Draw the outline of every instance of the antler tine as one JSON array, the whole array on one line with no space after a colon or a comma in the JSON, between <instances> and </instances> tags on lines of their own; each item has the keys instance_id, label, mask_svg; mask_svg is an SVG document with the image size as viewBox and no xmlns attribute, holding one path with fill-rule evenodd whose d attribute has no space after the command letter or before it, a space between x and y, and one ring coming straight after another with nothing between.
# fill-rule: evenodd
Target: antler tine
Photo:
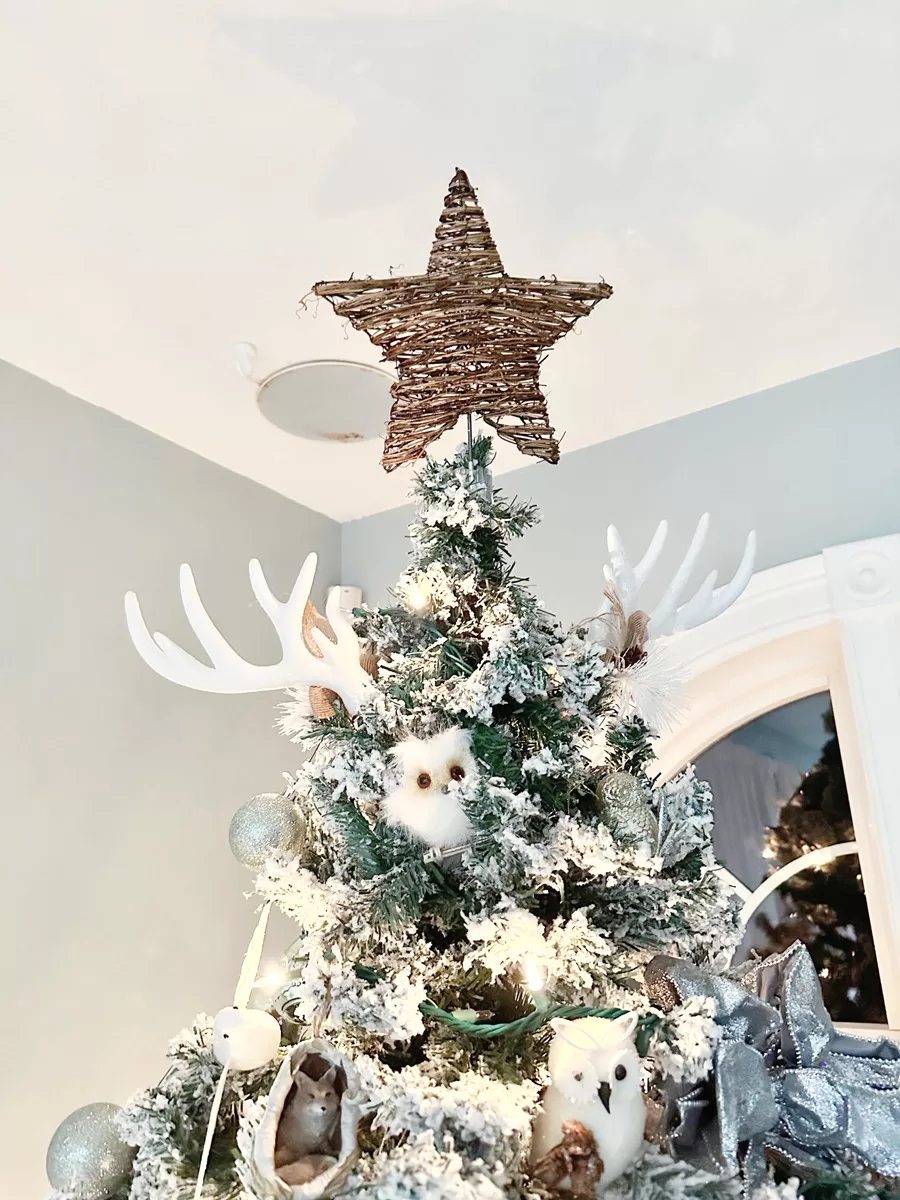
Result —
<instances>
[{"instance_id":1,"label":"antler tine","mask_svg":"<svg viewBox=\"0 0 900 1200\"><path fill-rule=\"evenodd\" d=\"M715 584L719 573L714 569L706 577L692 598L678 609L674 615L672 633L693 627L694 623L701 624L706 620L704 614L715 592Z\"/></svg>"},{"instance_id":2,"label":"antler tine","mask_svg":"<svg viewBox=\"0 0 900 1200\"><path fill-rule=\"evenodd\" d=\"M201 600L189 565L182 564L179 575L183 606L190 625L213 664L203 663L159 631L151 636L144 621L136 594L130 591L125 597L126 621L135 647L148 666L167 680L197 690L225 694L235 694L278 689L289 685L284 681L286 660L272 666L263 667L248 663L237 654L225 639L206 612ZM263 578L258 598L281 636L280 605L271 594ZM308 559L303 570L311 565Z\"/></svg>"},{"instance_id":3,"label":"antler tine","mask_svg":"<svg viewBox=\"0 0 900 1200\"><path fill-rule=\"evenodd\" d=\"M668 529L668 524L666 520L661 519L644 555L634 570L639 589L643 586L656 563L667 539Z\"/></svg>"},{"instance_id":4,"label":"antler tine","mask_svg":"<svg viewBox=\"0 0 900 1200\"><path fill-rule=\"evenodd\" d=\"M607 544L610 560L604 568L604 574L608 582L613 583L620 599L626 608L636 599L639 587L635 572L628 559L619 531L614 525L609 525L607 532Z\"/></svg>"},{"instance_id":5,"label":"antler tine","mask_svg":"<svg viewBox=\"0 0 900 1200\"><path fill-rule=\"evenodd\" d=\"M612 583L624 607L628 610L637 609L641 591L664 546L668 531L667 521L663 520L659 524L642 558L636 566L632 567L625 551L621 536L616 526L610 525L607 531L607 544L611 561L602 568L607 582ZM601 614L609 610L609 600L605 596L600 609Z\"/></svg>"},{"instance_id":6,"label":"antler tine","mask_svg":"<svg viewBox=\"0 0 900 1200\"><path fill-rule=\"evenodd\" d=\"M707 603L690 612L688 610L693 608L693 600L680 611L674 628L678 631L693 628L720 615L738 599L745 589L753 573L756 549L756 531L749 531L741 561L730 582L711 592Z\"/></svg>"},{"instance_id":7,"label":"antler tine","mask_svg":"<svg viewBox=\"0 0 900 1200\"><path fill-rule=\"evenodd\" d=\"M157 674L171 682L180 683L201 690L205 687L204 674L211 672L212 668L201 663L161 634L151 635L144 620L136 594L131 590L125 597L126 624L133 643L141 657ZM194 676L194 682L186 682L189 676Z\"/></svg>"},{"instance_id":8,"label":"antler tine","mask_svg":"<svg viewBox=\"0 0 900 1200\"><path fill-rule=\"evenodd\" d=\"M282 645L282 659L269 667L248 663L233 650L204 609L189 566L182 566L180 576L182 598L187 618L212 664L203 663L161 633L150 636L135 593L129 592L125 598L126 620L131 637L141 657L156 673L173 682L202 691L237 694L310 685L328 687L338 694L351 713L358 711L359 704L371 681L359 661L359 643L352 628L340 612L329 611L338 639L337 644L324 638L322 658L317 658L303 642L302 617L315 575L318 557L313 553L306 558L287 602L277 600L266 580L260 563L254 559L249 565L250 584L257 600L276 630Z\"/></svg>"},{"instance_id":9,"label":"antler tine","mask_svg":"<svg viewBox=\"0 0 900 1200\"><path fill-rule=\"evenodd\" d=\"M322 630L313 627L310 633L323 658L314 661L324 664L328 677L324 684L338 693L351 714L357 712L365 692L372 686L372 679L360 663L360 643L352 624L341 611L339 589L333 589L326 599L326 617L337 641L332 641Z\"/></svg>"},{"instance_id":10,"label":"antler tine","mask_svg":"<svg viewBox=\"0 0 900 1200\"><path fill-rule=\"evenodd\" d=\"M356 634L351 623L346 617L340 605L340 594L338 589L332 589L326 598L325 615L336 637L338 646L345 646L352 643L357 644ZM314 629L312 633L313 637L322 631Z\"/></svg>"},{"instance_id":11,"label":"antler tine","mask_svg":"<svg viewBox=\"0 0 900 1200\"><path fill-rule=\"evenodd\" d=\"M302 629L303 613L308 602L317 565L317 554L309 553L287 602L280 603L269 588L259 561L254 559L250 564L251 586L259 602L278 632L285 650L284 661L291 665L291 677L287 686L306 684L328 687L337 692L349 704L346 693L351 691L348 678L341 684L338 674L348 667L359 667L359 642L352 627L340 611L337 594L329 595L326 607L326 615L337 638L337 644L315 627L310 634L323 655L319 658L312 654L304 641Z\"/></svg>"},{"instance_id":12,"label":"antler tine","mask_svg":"<svg viewBox=\"0 0 900 1200\"><path fill-rule=\"evenodd\" d=\"M302 657L305 650L302 633L302 615L309 596L317 567L317 555L312 551L304 561L288 600L283 603L277 599L268 584L259 560L253 558L248 565L250 584L258 603L277 631L285 652L285 661L290 656L293 661Z\"/></svg>"},{"instance_id":13,"label":"antler tine","mask_svg":"<svg viewBox=\"0 0 900 1200\"><path fill-rule=\"evenodd\" d=\"M705 542L709 524L709 514L704 512L698 523L687 552L672 579L662 598L654 609L650 616L650 630L653 636L663 636L674 631L678 608L678 602L692 572Z\"/></svg>"},{"instance_id":14,"label":"antler tine","mask_svg":"<svg viewBox=\"0 0 900 1200\"><path fill-rule=\"evenodd\" d=\"M210 659L213 667L208 669L240 670L248 665L234 650L221 633L206 611L200 598L191 567L187 563L180 565L179 582L183 606L188 621L198 640ZM157 633L155 639L165 651L175 645L164 635ZM181 647L177 647L186 658L199 662Z\"/></svg>"},{"instance_id":15,"label":"antler tine","mask_svg":"<svg viewBox=\"0 0 900 1200\"><path fill-rule=\"evenodd\" d=\"M709 526L709 514L703 514L698 522L687 551L659 602L649 616L648 635L655 638L694 628L719 615L734 603L743 592L752 575L756 548L756 537L753 531L748 534L741 561L732 579L724 586L716 588L717 572L712 570L686 604L678 605L705 543ZM610 526L607 533L610 561L603 569L607 582L613 586L627 617L641 610L640 597L645 584L658 560L666 540L668 531L667 523L661 520L643 557L635 567L631 566L618 531L614 526ZM597 617L603 618L611 611L612 599L606 594ZM603 621L595 617L590 627L605 637Z\"/></svg>"}]
</instances>

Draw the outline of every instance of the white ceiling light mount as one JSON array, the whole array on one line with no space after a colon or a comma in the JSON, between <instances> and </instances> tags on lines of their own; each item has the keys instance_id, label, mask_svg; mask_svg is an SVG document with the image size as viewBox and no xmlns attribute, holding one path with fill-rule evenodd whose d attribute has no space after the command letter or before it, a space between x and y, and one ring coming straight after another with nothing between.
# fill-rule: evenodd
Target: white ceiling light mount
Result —
<instances>
[{"instance_id":1,"label":"white ceiling light mount","mask_svg":"<svg viewBox=\"0 0 900 1200\"><path fill-rule=\"evenodd\" d=\"M254 374L258 356L257 348L251 342L237 342L232 346L238 372L256 386L256 400L260 413L270 422L283 431L305 439L346 443L383 437L392 402L390 388L395 376L381 367L347 360L321 359L290 363L257 380Z\"/></svg>"},{"instance_id":2,"label":"white ceiling light mount","mask_svg":"<svg viewBox=\"0 0 900 1200\"><path fill-rule=\"evenodd\" d=\"M243 341L234 344L232 348L235 356L237 370L244 377L252 381L258 353L257 347L252 343Z\"/></svg>"}]
</instances>

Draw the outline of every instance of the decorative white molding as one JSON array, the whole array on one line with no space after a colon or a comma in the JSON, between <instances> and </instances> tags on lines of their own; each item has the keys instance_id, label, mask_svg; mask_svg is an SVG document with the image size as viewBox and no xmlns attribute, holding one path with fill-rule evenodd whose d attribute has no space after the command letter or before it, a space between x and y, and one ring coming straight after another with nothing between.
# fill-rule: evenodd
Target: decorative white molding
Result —
<instances>
[{"instance_id":1,"label":"decorative white molding","mask_svg":"<svg viewBox=\"0 0 900 1200\"><path fill-rule=\"evenodd\" d=\"M900 964L897 953L900 942L900 780L897 775L897 748L900 725L900 534L825 550L824 558L833 608L838 617L843 663L843 686L833 690L834 711L849 794L889 1022L893 1028L900 1027Z\"/></svg>"},{"instance_id":2,"label":"decorative white molding","mask_svg":"<svg viewBox=\"0 0 900 1200\"><path fill-rule=\"evenodd\" d=\"M670 778L710 747L744 724L780 706L830 688L832 679L840 669L840 649L839 632L834 622L828 622L737 652L732 659L720 659L714 667L697 673L690 658L685 660L692 677L685 691L685 712L675 727L659 740L657 751L659 769L664 778Z\"/></svg>"},{"instance_id":3,"label":"decorative white molding","mask_svg":"<svg viewBox=\"0 0 900 1200\"><path fill-rule=\"evenodd\" d=\"M880 609L882 613L900 608L900 534L826 549L823 556L833 611L842 616L855 614L862 610Z\"/></svg>"},{"instance_id":4,"label":"decorative white molding","mask_svg":"<svg viewBox=\"0 0 900 1200\"><path fill-rule=\"evenodd\" d=\"M720 739L764 712L825 689L831 694L890 1027L900 1029L900 779L897 774L897 746L900 735L900 534L827 549L823 554L757 573L740 599L717 620L677 636L677 650L691 674L686 715L658 744L661 774L667 779Z\"/></svg>"},{"instance_id":5,"label":"decorative white molding","mask_svg":"<svg viewBox=\"0 0 900 1200\"><path fill-rule=\"evenodd\" d=\"M737 602L716 620L676 636L673 645L690 673L684 717L659 741L658 754L661 772L667 779L733 730L773 708L828 688L830 676L839 659L839 638L834 622L823 556L819 555L756 573Z\"/></svg>"},{"instance_id":6,"label":"decorative white molding","mask_svg":"<svg viewBox=\"0 0 900 1200\"><path fill-rule=\"evenodd\" d=\"M739 599L716 620L677 636L677 650L697 673L760 646L828 622L833 617L823 556L817 555L756 573Z\"/></svg>"},{"instance_id":7,"label":"decorative white molding","mask_svg":"<svg viewBox=\"0 0 900 1200\"><path fill-rule=\"evenodd\" d=\"M786 864L765 879L759 886L745 901L740 917L742 925L746 926L755 913L771 894L790 878L807 870L824 866L839 857L858 854L858 843L854 840L826 846L809 852Z\"/></svg>"}]
</instances>

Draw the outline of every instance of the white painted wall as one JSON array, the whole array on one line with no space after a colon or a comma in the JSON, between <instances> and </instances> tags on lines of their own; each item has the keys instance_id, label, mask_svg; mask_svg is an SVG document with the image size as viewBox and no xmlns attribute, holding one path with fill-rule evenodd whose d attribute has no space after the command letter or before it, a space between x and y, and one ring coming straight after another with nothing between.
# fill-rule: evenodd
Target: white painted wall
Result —
<instances>
[{"instance_id":1,"label":"white painted wall","mask_svg":"<svg viewBox=\"0 0 900 1200\"><path fill-rule=\"evenodd\" d=\"M285 596L305 551L320 552L319 588L340 581L338 524L11 367L0 364L0 544L4 564L0 600L0 796L3 836L0 924L0 1129L0 1197L23 1200L44 1195L43 1161L47 1143L58 1121L76 1106L96 1100L120 1101L159 1078L166 1043L198 1013L228 1004L253 922L253 905L242 896L251 878L228 853L227 828L234 809L252 794L281 787L281 771L297 766L300 752L273 730L273 696L213 696L186 691L157 678L134 653L125 631L121 596L135 587L151 625L191 641L178 599L177 565L190 560L210 610L247 655L271 652L276 642L248 587L246 562L259 555L278 594Z\"/></svg>"}]
</instances>

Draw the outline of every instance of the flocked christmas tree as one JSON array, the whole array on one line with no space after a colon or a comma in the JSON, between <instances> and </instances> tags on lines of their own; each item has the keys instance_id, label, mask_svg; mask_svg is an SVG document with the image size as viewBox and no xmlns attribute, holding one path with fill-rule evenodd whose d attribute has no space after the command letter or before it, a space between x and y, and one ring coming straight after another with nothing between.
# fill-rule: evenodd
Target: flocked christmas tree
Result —
<instances>
[{"instance_id":1,"label":"flocked christmas tree","mask_svg":"<svg viewBox=\"0 0 900 1200\"><path fill-rule=\"evenodd\" d=\"M618 720L622 688L644 665L619 659L613 617L565 634L512 571L508 543L537 520L535 509L492 491L487 470L491 443L480 438L448 462L427 461L414 491L420 515L411 530L412 562L396 588L397 605L358 613L354 629L374 675L363 682L355 715L335 696L329 718L315 718L305 691L284 705L283 728L313 751L284 795L302 819L302 845L270 856L256 889L296 920L299 936L286 970L291 980L271 1001L272 1013L302 1042L311 1031L364 1098L358 1139L365 1151L346 1177L375 1197L415 1195L418 1175L437 1177L440 1196L497 1196L527 1192L527 1152L551 1018L643 1013L641 1048L657 1023L641 994L643 967L660 949L721 966L735 941L737 904L712 867L710 793L690 773L654 792L647 770L653 759L647 728L636 714ZM176 1066L161 1086L134 1102L122 1119L140 1145L133 1197L180 1195L160 1188L161 1172L190 1179L198 1167L214 1073L204 1024L176 1050ZM220 1147L238 1123L240 1099L268 1093L274 1068L232 1077L208 1178L226 1186L237 1175L251 1196L278 1196L276 1153L260 1156L262 1107L246 1105L236 1143L243 1153L236 1166ZM688 1075L708 1067L709 1008L694 1005L682 1031L676 1019L667 1027L663 1058L691 1061ZM241 816L241 828L271 830L267 800ZM624 806L600 819L613 796ZM601 1157L611 1162L615 1148L600 1146Z\"/></svg>"},{"instance_id":2,"label":"flocked christmas tree","mask_svg":"<svg viewBox=\"0 0 900 1200\"><path fill-rule=\"evenodd\" d=\"M900 1055L892 1043L836 1042L801 947L729 978L723 975L738 937L738 902L713 859L711 793L689 770L667 783L655 778L651 728L665 718L674 676L663 636L713 617L737 597L752 570L752 538L734 581L716 590L712 578L681 603L705 530L705 520L660 603L648 613L640 601L665 537L664 525L634 568L612 528L606 589L596 619L565 632L515 574L509 546L539 517L534 508L493 490L488 439L479 437L447 461L427 459L416 480L411 560L389 606L342 614L333 593L323 619L308 602L316 561L311 554L287 603L277 601L252 563L252 588L283 643L281 664L250 667L223 641L201 606L189 569L181 577L185 609L211 663L204 664L145 627L134 596L127 601L129 628L142 657L168 679L207 691L292 690L282 710L283 729L308 755L281 796L256 797L231 822L232 849L256 874L262 914L241 971L234 1004L174 1039L167 1076L117 1113L98 1105L68 1117L49 1148L48 1167L57 1200L187 1200L191 1197L291 1200L330 1196L391 1200L526 1200L564 1192L649 1200L750 1195L756 1200L797 1197L798 1182L773 1182L770 1171L804 1178L809 1195L874 1196L868 1171L900 1175ZM497 397L510 362L520 422L535 421L535 453L552 458L535 373L503 335L503 322L534 320L532 357L559 332L545 307L552 301L569 323L610 289L505 276L468 182L457 176L437 241L458 251L454 222L473 220L475 260L447 274L447 254L411 285L429 314L447 290L456 314L439 375L477 363ZM255 986L266 916L275 903L298 925L279 986ZM401 405L395 452L404 452L410 407Z\"/></svg>"}]
</instances>

